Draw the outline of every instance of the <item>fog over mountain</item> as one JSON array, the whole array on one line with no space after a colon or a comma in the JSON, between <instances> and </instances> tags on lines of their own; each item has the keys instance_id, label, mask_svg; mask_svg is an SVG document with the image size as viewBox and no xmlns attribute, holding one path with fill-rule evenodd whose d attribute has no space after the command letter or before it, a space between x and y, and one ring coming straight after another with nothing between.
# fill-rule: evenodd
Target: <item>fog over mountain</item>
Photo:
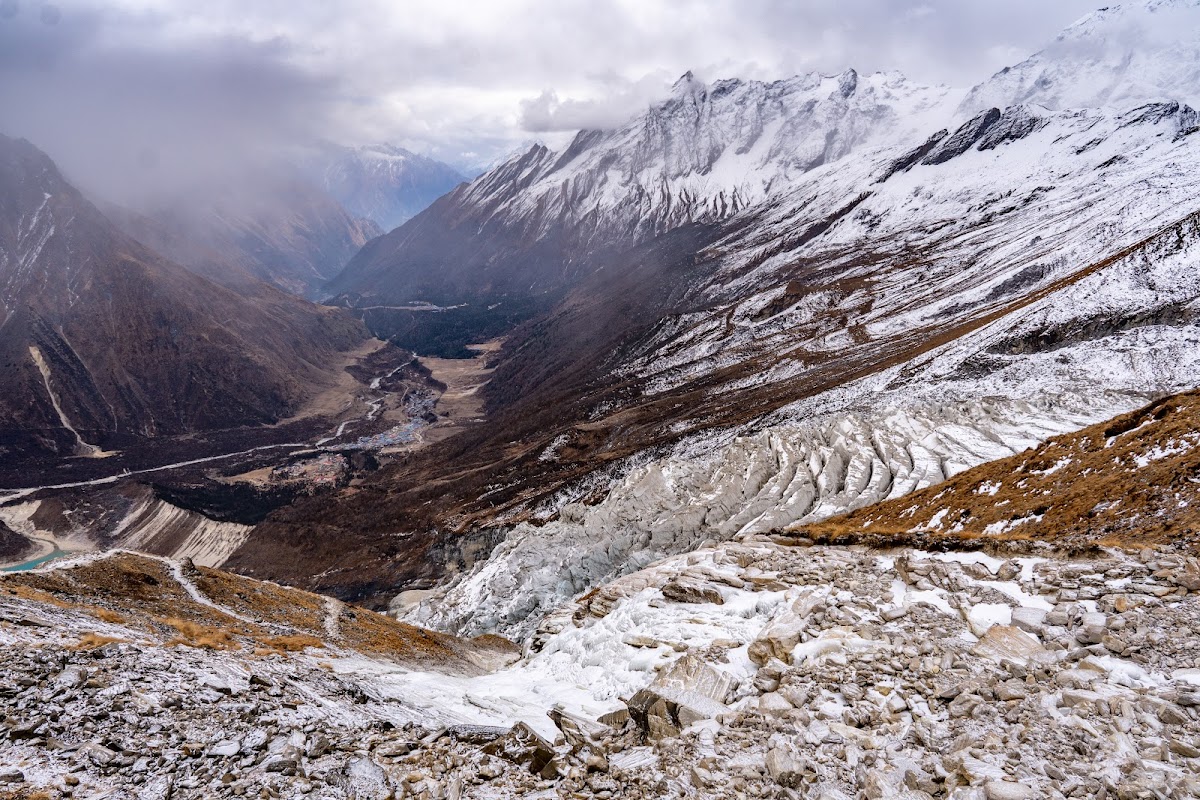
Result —
<instances>
[{"instance_id":1,"label":"fog over mountain","mask_svg":"<svg viewBox=\"0 0 1200 800\"><path fill-rule=\"evenodd\" d=\"M707 80L730 75L768 80L808 71L899 69L915 80L970 85L1024 54L1092 7L1086 0L1066 0L1049 7L1033 0L963 4L949 0L904 4L873 0L790 4L769 0L708 2L703 8L671 2L648 8L610 4L565 5L511 0L491 4L350 2L333 7L313 0L282 4L135 2L131 0L74 0L58 4L4 0L0 13L0 130L38 143L79 185L119 202L135 204L151 194L191 189L322 139L354 146L389 141L473 174L534 134L554 140L565 131L618 125L665 95L676 78L689 69Z\"/></svg>"}]
</instances>

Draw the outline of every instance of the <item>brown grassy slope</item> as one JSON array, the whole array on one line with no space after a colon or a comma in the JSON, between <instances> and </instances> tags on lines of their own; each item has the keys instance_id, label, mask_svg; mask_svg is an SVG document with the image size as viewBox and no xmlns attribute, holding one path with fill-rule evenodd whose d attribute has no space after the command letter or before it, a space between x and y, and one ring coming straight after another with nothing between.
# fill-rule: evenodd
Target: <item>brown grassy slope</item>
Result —
<instances>
[{"instance_id":1,"label":"brown grassy slope","mask_svg":"<svg viewBox=\"0 0 1200 800\"><path fill-rule=\"evenodd\" d=\"M1200 537L1200 390L1174 395L1113 419L1050 440L1036 448L970 469L940 484L906 496L865 507L847 515L794 528L815 540L829 542L955 544L967 541L1044 541L1070 549L1095 545L1135 547L1164 544L1195 550Z\"/></svg>"},{"instance_id":2,"label":"brown grassy slope","mask_svg":"<svg viewBox=\"0 0 1200 800\"><path fill-rule=\"evenodd\" d=\"M126 625L130 638L149 639L160 644L198 646L213 649L294 650L309 646L347 649L411 666L474 674L497 654L516 651L516 647L493 636L476 642L421 629L362 608L338 604L330 606L324 597L207 568L189 571L189 579L213 606L195 600L176 579L169 565L161 560L128 553L119 553L72 567L0 575L0 602L6 595L48 606L47 615L53 618L54 609L85 613L103 622ZM328 630L334 619L335 636Z\"/></svg>"}]
</instances>

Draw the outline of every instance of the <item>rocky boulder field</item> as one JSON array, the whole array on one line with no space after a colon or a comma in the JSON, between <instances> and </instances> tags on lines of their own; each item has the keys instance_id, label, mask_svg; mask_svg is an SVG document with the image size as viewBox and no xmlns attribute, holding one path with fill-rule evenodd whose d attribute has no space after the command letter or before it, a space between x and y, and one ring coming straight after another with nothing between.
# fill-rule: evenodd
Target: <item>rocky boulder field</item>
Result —
<instances>
[{"instance_id":1,"label":"rocky boulder field","mask_svg":"<svg viewBox=\"0 0 1200 800\"><path fill-rule=\"evenodd\" d=\"M290 647L278 614L268 620L263 605L212 605L213 614L238 613L245 630L224 640L155 636L151 625L125 620L119 584L99 606L72 606L54 588L34 589L28 576L0 580L1 797L255 797L368 798L635 797L930 798L1196 797L1200 792L1200 563L1170 550L1114 551L1064 559L1046 549L999 555L815 546L804 540L753 535L665 560L602 587L547 618L516 661L496 641L439 639L438 650L362 653L351 628L371 612L343 607L319 635ZM191 581L186 586L222 587L222 574L211 570ZM276 636L273 647L246 638L265 626ZM222 599L249 594L253 581L245 582ZM148 559L133 564L151 574Z\"/></svg>"}]
</instances>

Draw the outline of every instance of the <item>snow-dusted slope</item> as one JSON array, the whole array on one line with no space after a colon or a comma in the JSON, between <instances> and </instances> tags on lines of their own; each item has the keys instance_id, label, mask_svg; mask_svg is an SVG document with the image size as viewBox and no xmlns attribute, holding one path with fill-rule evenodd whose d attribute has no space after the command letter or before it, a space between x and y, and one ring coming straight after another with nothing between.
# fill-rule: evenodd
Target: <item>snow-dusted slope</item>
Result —
<instances>
[{"instance_id":1,"label":"snow-dusted slope","mask_svg":"<svg viewBox=\"0 0 1200 800\"><path fill-rule=\"evenodd\" d=\"M969 93L961 109L970 114L989 108L1021 104L1039 104L1051 109L1108 107L1123 111L1148 102L1177 101L1200 106L1200 4L1195 0L1136 0L1094 11L1064 31L1044 50L1015 66L1004 69Z\"/></svg>"},{"instance_id":2,"label":"snow-dusted slope","mask_svg":"<svg viewBox=\"0 0 1200 800\"><path fill-rule=\"evenodd\" d=\"M632 227L653 234L686 222L723 219L787 187L801 175L867 147L908 141L945 122L956 93L946 88L917 86L897 73L878 73L864 77L849 69L836 77L813 73L770 83L732 79L705 85L688 73L674 85L671 97L628 124L613 131L584 131L561 153L537 147L468 186L461 197L465 204L493 206L496 212L517 220L566 214L577 218L596 217L612 228ZM516 184L521 193L505 197Z\"/></svg>"},{"instance_id":3,"label":"snow-dusted slope","mask_svg":"<svg viewBox=\"0 0 1200 800\"><path fill-rule=\"evenodd\" d=\"M717 245L729 254L696 294L707 309L667 320L641 347L645 354L621 367L649 381L652 392L673 388L736 364L754 363L756 383L794 380L829 359L979 323L1000 316L1025 327L1086 325L1089 318L1145 316L1197 297L1195 196L1198 114L1174 103L1145 106L1122 113L1094 110L1051 113L1017 106L994 116L985 128L972 121L940 139L922 156L883 154L873 163L863 159L806 177L753 226L743 227Z\"/></svg>"},{"instance_id":4,"label":"snow-dusted slope","mask_svg":"<svg viewBox=\"0 0 1200 800\"><path fill-rule=\"evenodd\" d=\"M594 506L563 504L596 493L606 479L597 477L552 502L559 515L543 526L516 526L488 562L410 615L426 624L470 631L499 629L521 637L559 601L665 553L686 551L701 541L835 514L945 476L938 459L969 465L1026 447L1055 430L1068 430L1128 409L1149 397L1200 385L1200 202L1195 197L1200 118L1190 107L1170 102L1132 107L1053 111L1028 105L986 112L915 147L865 148L854 156L789 177L786 188L699 255L716 265L687 289L692 312L669 315L609 363L616 374L639 385L646 406L656 398L689 397L662 426L683 432L703 426L703 414L793 395L799 400L726 434L696 433L664 457L644 458ZM592 425L621 417L622 410L598 406ZM584 318L564 334L581 334L590 322ZM928 459L913 456L915 446L926 448ZM703 386L703 405L690 400Z\"/></svg>"},{"instance_id":5,"label":"snow-dusted slope","mask_svg":"<svg viewBox=\"0 0 1200 800\"><path fill-rule=\"evenodd\" d=\"M583 131L560 153L537 144L454 192L420 218L365 248L329 286L330 292L397 300L464 297L519 287L528 294L531 279L537 293L568 287L588 272L587 258L607 248L624 248L684 224L727 219L786 187L798 176L871 146L914 140L949 119L960 94L943 87L919 87L896 73L861 76L849 69L836 77L812 73L773 83L724 79L708 85L687 74L675 84L671 97L624 126L610 131ZM480 254L474 245L492 236L501 252ZM430 270L433 263L444 263L444 270Z\"/></svg>"}]
</instances>

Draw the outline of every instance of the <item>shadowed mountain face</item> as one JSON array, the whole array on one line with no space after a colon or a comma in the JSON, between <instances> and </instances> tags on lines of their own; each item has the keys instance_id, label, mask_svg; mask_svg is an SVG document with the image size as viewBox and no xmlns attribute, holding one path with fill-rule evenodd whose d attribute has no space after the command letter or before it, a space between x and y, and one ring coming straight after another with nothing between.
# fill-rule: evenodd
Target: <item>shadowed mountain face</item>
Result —
<instances>
[{"instance_id":1,"label":"shadowed mountain face","mask_svg":"<svg viewBox=\"0 0 1200 800\"><path fill-rule=\"evenodd\" d=\"M6 458L26 454L88 455L99 449L121 448L148 437L274 422L296 411L317 386L330 378L322 363L364 339L360 326L329 309L321 309L260 284L252 291L234 292L201 278L126 235L61 177L52 161L28 142L0 137L0 383L0 447Z\"/></svg>"}]
</instances>

